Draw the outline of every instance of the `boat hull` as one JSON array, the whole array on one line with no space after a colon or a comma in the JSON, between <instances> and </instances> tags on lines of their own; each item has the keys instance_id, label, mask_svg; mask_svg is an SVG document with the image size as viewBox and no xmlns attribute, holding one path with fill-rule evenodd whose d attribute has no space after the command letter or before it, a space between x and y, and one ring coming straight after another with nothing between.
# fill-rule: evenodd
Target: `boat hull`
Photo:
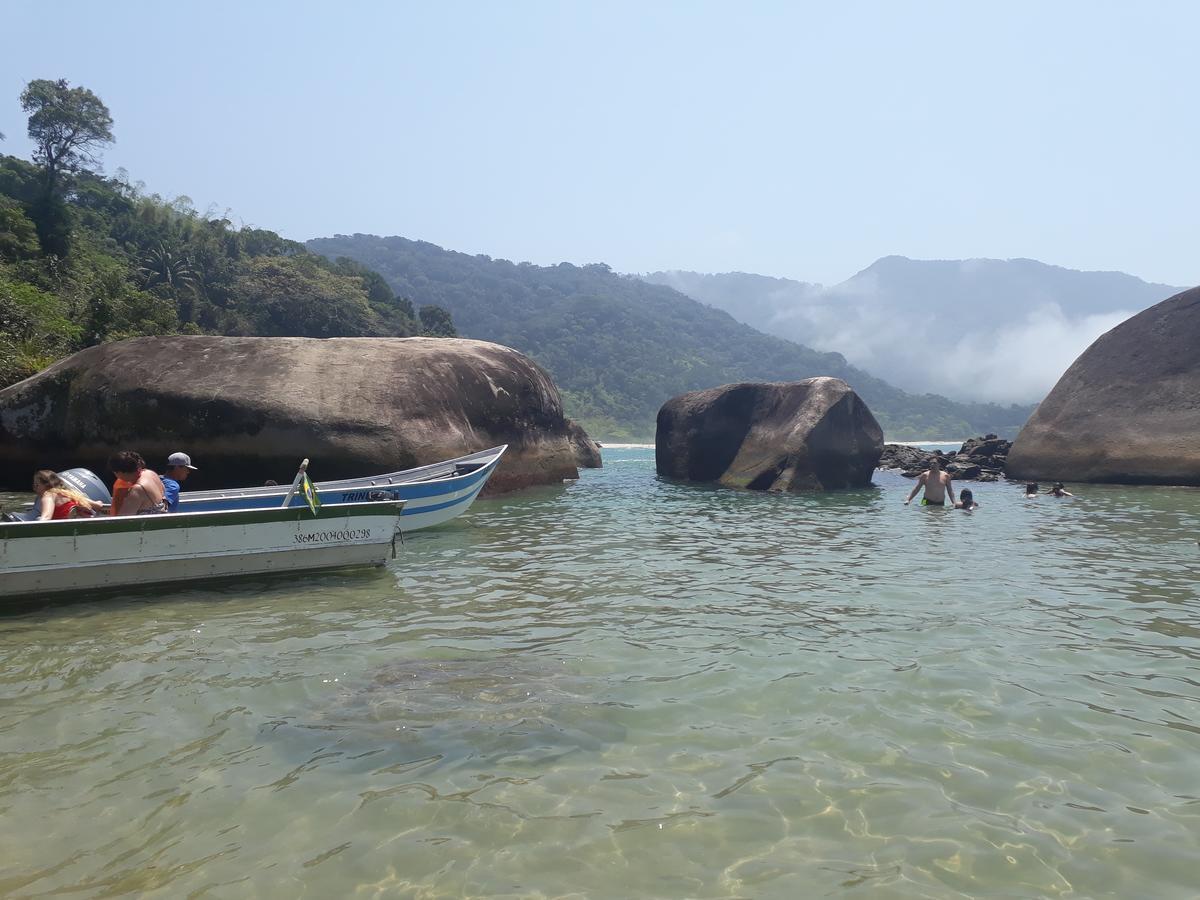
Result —
<instances>
[{"instance_id":1,"label":"boat hull","mask_svg":"<svg viewBox=\"0 0 1200 900\"><path fill-rule=\"evenodd\" d=\"M407 532L439 525L460 515L468 509L485 486L498 465L507 446L502 446L482 452L410 470L331 482L317 482L316 487L323 503L351 503L385 499L403 501L405 505L401 517L401 529ZM286 493L286 485L217 491L185 492L180 496L180 512L247 509L281 506ZM291 501L291 507L305 507L304 498L298 494Z\"/></svg>"},{"instance_id":2,"label":"boat hull","mask_svg":"<svg viewBox=\"0 0 1200 900\"><path fill-rule=\"evenodd\" d=\"M383 564L393 550L403 504L394 501L350 504L326 504L315 517L308 509L270 509L20 523L0 525L0 598L84 592L94 590L219 578Z\"/></svg>"}]
</instances>

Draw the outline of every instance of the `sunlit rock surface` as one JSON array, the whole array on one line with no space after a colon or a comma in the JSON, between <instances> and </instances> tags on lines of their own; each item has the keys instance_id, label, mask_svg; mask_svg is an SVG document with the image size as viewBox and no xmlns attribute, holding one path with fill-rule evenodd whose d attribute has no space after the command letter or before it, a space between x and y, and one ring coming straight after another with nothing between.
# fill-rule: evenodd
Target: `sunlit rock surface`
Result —
<instances>
[{"instance_id":1,"label":"sunlit rock surface","mask_svg":"<svg viewBox=\"0 0 1200 900\"><path fill-rule=\"evenodd\" d=\"M1016 438L1008 457L1007 474L1014 479L1200 485L1200 287L1170 297L1126 321L1097 339L1065 373Z\"/></svg>"},{"instance_id":2,"label":"sunlit rock surface","mask_svg":"<svg viewBox=\"0 0 1200 900\"><path fill-rule=\"evenodd\" d=\"M302 457L312 458L310 473L319 481L414 467L506 443L510 447L488 487L500 491L576 478L580 459L591 459L590 441L580 428L564 418L560 395L546 372L524 355L505 346L474 340L423 338L285 338L174 336L138 338L91 347L0 393L0 483L26 489L34 469L86 466L107 475L105 464L110 452L127 447L141 453L153 469L178 449L189 453L200 470L188 486L196 488L253 484L268 478L289 483Z\"/></svg>"}]
</instances>

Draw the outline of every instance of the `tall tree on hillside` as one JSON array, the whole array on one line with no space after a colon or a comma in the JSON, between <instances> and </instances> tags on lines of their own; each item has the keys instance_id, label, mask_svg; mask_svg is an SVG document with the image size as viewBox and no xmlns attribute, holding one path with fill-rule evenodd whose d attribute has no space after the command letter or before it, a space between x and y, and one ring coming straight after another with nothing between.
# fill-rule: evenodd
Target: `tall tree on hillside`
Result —
<instances>
[{"instance_id":1,"label":"tall tree on hillside","mask_svg":"<svg viewBox=\"0 0 1200 900\"><path fill-rule=\"evenodd\" d=\"M82 87L71 88L65 79L55 80L38 79L30 82L20 96L22 108L28 115L28 135L35 143L34 162L44 166L48 191L52 193L56 190L63 174L87 165L96 165L101 147L114 141L112 130L113 119L106 105L91 91Z\"/></svg>"},{"instance_id":2,"label":"tall tree on hillside","mask_svg":"<svg viewBox=\"0 0 1200 900\"><path fill-rule=\"evenodd\" d=\"M72 88L65 79L53 80L40 79L29 82L20 96L22 108L28 115L28 135L35 142L34 162L44 167L44 193L31 211L44 252L64 256L69 248L69 219L60 195L64 175L98 162L97 154L104 145L113 142L111 114L103 102L90 90L80 87Z\"/></svg>"}]
</instances>

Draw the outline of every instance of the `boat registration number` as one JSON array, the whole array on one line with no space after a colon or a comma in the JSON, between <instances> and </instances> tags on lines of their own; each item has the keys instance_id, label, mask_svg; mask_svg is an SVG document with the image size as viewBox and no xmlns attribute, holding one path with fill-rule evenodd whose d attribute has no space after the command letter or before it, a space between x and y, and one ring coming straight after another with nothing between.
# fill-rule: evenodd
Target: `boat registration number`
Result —
<instances>
[{"instance_id":1,"label":"boat registration number","mask_svg":"<svg viewBox=\"0 0 1200 900\"><path fill-rule=\"evenodd\" d=\"M361 540L370 538L370 529L346 529L332 531L314 532L294 535L295 543L302 544L325 543Z\"/></svg>"}]
</instances>

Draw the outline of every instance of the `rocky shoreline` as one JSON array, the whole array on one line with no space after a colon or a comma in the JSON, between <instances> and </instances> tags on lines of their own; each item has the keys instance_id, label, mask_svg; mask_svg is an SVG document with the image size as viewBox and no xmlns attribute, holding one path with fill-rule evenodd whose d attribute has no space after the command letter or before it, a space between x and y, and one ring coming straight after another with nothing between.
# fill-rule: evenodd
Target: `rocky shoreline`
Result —
<instances>
[{"instance_id":1,"label":"rocky shoreline","mask_svg":"<svg viewBox=\"0 0 1200 900\"><path fill-rule=\"evenodd\" d=\"M937 456L941 459L943 469L951 474L955 480L993 482L1003 479L1007 457L1013 442L1000 438L993 433L980 437L972 438L963 443L959 450L947 453L926 450L901 444L886 444L878 467L884 469L899 469L905 477L916 477L929 468L930 461Z\"/></svg>"}]
</instances>

